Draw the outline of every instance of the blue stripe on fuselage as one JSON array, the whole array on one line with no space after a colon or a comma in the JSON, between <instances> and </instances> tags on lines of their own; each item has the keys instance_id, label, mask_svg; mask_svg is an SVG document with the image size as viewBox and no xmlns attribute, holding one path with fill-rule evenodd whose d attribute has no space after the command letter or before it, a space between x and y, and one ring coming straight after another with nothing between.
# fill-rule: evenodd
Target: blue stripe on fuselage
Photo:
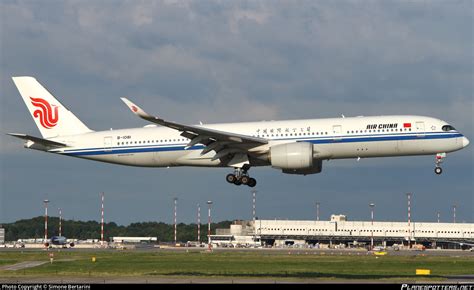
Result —
<instances>
[{"instance_id":1,"label":"blue stripe on fuselage","mask_svg":"<svg viewBox=\"0 0 474 290\"><path fill-rule=\"evenodd\" d=\"M464 136L459 133L423 134L421 133L401 134L387 136L380 136L368 137L362 136L356 137L328 136L316 138L296 138L274 139L271 141L285 141L294 140L298 142L309 142L313 144L329 144L361 142L389 141L410 140L442 139L462 137ZM186 146L185 144L172 144L168 145L149 145L132 147L130 146L105 148L93 148L65 150L63 154L71 156L83 156L100 155L119 154L136 153L155 152L178 151L185 150ZM200 145L196 145L186 150L196 150L202 149L206 146Z\"/></svg>"}]
</instances>

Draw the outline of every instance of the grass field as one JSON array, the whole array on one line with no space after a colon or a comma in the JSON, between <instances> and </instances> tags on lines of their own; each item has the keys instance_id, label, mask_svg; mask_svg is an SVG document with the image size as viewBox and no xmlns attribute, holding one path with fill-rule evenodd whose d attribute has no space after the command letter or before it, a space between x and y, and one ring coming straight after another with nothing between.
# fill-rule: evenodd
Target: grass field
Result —
<instances>
[{"instance_id":1,"label":"grass field","mask_svg":"<svg viewBox=\"0 0 474 290\"><path fill-rule=\"evenodd\" d=\"M408 256L382 256L378 257L370 255L352 256L331 256L312 253L272 254L261 252L216 252L212 253L200 252L151 251L147 252L133 251L108 251L84 252L64 250L60 252L54 252L54 263L17 271L0 270L0 277L43 277L47 276L82 277L86 276L97 277L130 276L137 277L208 277L276 279L310 279L333 280L341 279L358 280L384 280L401 281L409 279L418 279L414 272L418 268L430 269L432 275L422 279L444 280L444 276L470 274L474 274L474 259L470 257ZM27 261L49 261L49 252L28 252L0 252L0 266ZM92 257L96 257L96 262L92 262Z\"/></svg>"}]
</instances>

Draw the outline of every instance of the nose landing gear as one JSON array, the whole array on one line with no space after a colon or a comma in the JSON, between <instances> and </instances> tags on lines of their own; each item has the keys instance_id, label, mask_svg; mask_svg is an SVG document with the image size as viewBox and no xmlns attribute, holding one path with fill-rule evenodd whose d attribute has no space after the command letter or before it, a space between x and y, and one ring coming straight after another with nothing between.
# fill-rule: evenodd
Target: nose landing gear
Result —
<instances>
[{"instance_id":1,"label":"nose landing gear","mask_svg":"<svg viewBox=\"0 0 474 290\"><path fill-rule=\"evenodd\" d=\"M242 168L235 168L234 174L229 174L226 176L226 180L228 183L232 183L239 186L243 184L248 186L251 187L255 187L257 183L256 179L252 178L248 175L248 171L250 167L244 167Z\"/></svg>"},{"instance_id":2,"label":"nose landing gear","mask_svg":"<svg viewBox=\"0 0 474 290\"><path fill-rule=\"evenodd\" d=\"M442 172L443 171L440 165L443 161L444 158L446 158L446 153L437 153L435 159L435 164L436 166L434 170L437 175L440 175Z\"/></svg>"}]
</instances>

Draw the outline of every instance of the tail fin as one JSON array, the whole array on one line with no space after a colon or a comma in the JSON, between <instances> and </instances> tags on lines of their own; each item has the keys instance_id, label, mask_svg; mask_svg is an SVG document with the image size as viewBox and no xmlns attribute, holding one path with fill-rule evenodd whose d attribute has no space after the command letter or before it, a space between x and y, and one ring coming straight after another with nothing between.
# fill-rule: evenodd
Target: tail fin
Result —
<instances>
[{"instance_id":1,"label":"tail fin","mask_svg":"<svg viewBox=\"0 0 474 290\"><path fill-rule=\"evenodd\" d=\"M70 111L64 106L46 89L33 77L21 76L23 77L14 77L12 78L37 126L39 129L43 138L51 138L61 136L80 134L89 132L93 132Z\"/></svg>"}]
</instances>

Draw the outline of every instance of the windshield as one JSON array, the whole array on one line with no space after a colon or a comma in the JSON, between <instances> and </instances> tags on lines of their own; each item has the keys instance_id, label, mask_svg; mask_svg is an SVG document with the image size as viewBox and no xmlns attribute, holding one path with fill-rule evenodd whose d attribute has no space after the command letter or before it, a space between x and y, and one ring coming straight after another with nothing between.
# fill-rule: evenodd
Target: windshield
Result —
<instances>
[{"instance_id":1,"label":"windshield","mask_svg":"<svg viewBox=\"0 0 474 290\"><path fill-rule=\"evenodd\" d=\"M446 125L442 127L442 130L445 131L451 131L456 130L453 126L449 125Z\"/></svg>"}]
</instances>

